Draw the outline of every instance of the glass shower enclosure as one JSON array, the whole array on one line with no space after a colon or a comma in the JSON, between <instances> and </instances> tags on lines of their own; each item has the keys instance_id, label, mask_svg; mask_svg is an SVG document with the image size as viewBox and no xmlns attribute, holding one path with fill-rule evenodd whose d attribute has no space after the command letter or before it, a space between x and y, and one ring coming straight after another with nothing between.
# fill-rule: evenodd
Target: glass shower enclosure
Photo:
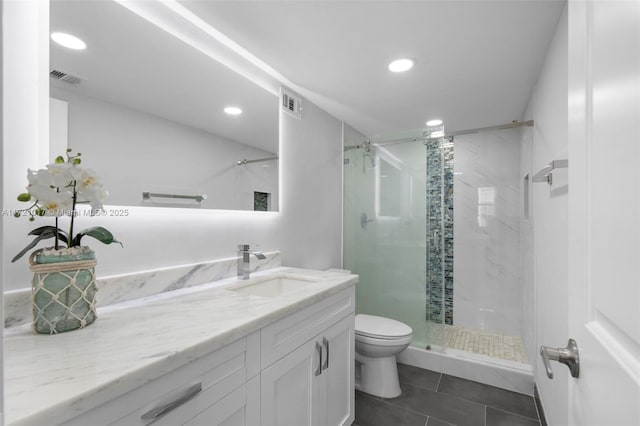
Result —
<instances>
[{"instance_id":1,"label":"glass shower enclosure","mask_svg":"<svg viewBox=\"0 0 640 426\"><path fill-rule=\"evenodd\" d=\"M427 173L426 156L428 148L446 144L446 139L429 140L428 145L421 142L401 143L378 146L375 141L354 141L352 145L361 146L345 152L344 247L344 267L360 275L360 282L356 289L356 312L397 319L407 324L414 330L412 346L425 348L430 345L443 343L442 316L444 312L444 264L446 256L445 212L442 182L447 178L443 168L444 156L431 158L428 166L433 170L439 170L437 174ZM426 220L427 210L431 219Z\"/></svg>"},{"instance_id":2,"label":"glass shower enclosure","mask_svg":"<svg viewBox=\"0 0 640 426\"><path fill-rule=\"evenodd\" d=\"M421 349L451 348L491 357L526 363L518 311L522 296L518 289L520 201L519 152L519 130L508 130L481 135L431 138L426 131L409 132L412 136L400 135L390 138L345 140L344 181L344 268L360 275L360 281L356 288L356 312L392 318L408 324L413 330L412 346ZM495 161L511 164L497 173L492 169ZM491 292L502 293L494 298L486 296Z\"/></svg>"}]
</instances>

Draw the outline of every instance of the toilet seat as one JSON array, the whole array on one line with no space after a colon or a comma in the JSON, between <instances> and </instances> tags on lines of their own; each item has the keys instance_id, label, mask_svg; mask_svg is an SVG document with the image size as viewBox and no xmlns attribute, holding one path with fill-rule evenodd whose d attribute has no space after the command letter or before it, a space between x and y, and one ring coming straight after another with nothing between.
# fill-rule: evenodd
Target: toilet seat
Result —
<instances>
[{"instance_id":1,"label":"toilet seat","mask_svg":"<svg viewBox=\"0 0 640 426\"><path fill-rule=\"evenodd\" d=\"M382 347L401 346L410 344L412 339L412 335L402 337L394 338L383 338L373 337L357 334L356 332L355 337L356 342Z\"/></svg>"},{"instance_id":2,"label":"toilet seat","mask_svg":"<svg viewBox=\"0 0 640 426\"><path fill-rule=\"evenodd\" d=\"M372 339L381 340L389 340L395 343L399 340L403 340L410 339L413 331L409 326L399 321L387 318L372 315L358 314L355 318L355 330L356 338L365 338L359 340L368 340Z\"/></svg>"}]
</instances>

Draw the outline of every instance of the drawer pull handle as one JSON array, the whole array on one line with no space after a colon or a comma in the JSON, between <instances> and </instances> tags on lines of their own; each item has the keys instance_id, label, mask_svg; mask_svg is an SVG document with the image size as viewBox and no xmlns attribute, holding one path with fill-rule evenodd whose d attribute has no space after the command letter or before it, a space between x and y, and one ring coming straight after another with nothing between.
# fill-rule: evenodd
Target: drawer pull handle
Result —
<instances>
[{"instance_id":1,"label":"drawer pull handle","mask_svg":"<svg viewBox=\"0 0 640 426\"><path fill-rule=\"evenodd\" d=\"M202 383L197 383L189 388L181 395L176 399L162 406L154 408L147 412L142 415L141 419L145 421L157 419L161 417L185 403L194 397L202 391Z\"/></svg>"},{"instance_id":2,"label":"drawer pull handle","mask_svg":"<svg viewBox=\"0 0 640 426\"><path fill-rule=\"evenodd\" d=\"M325 370L329 368L329 342L327 338L325 337L323 337L323 345L325 346L326 350L326 355L325 362L322 368L324 370Z\"/></svg>"},{"instance_id":3,"label":"drawer pull handle","mask_svg":"<svg viewBox=\"0 0 640 426\"><path fill-rule=\"evenodd\" d=\"M319 376L322 372L322 365L323 367L322 360L322 346L317 342L315 342L316 351L317 351L319 358L318 366L315 372L315 376Z\"/></svg>"}]
</instances>

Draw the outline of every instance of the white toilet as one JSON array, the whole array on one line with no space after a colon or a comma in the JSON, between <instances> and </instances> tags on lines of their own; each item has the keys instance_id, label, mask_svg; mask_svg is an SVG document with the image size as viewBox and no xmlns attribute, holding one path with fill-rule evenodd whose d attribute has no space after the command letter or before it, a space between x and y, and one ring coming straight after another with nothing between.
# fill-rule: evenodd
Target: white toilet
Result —
<instances>
[{"instance_id":1,"label":"white toilet","mask_svg":"<svg viewBox=\"0 0 640 426\"><path fill-rule=\"evenodd\" d=\"M369 394L386 398L394 398L401 394L396 363L396 355L408 347L412 338L412 329L408 325L396 320L370 315L358 314L355 318L355 327L356 389Z\"/></svg>"}]
</instances>

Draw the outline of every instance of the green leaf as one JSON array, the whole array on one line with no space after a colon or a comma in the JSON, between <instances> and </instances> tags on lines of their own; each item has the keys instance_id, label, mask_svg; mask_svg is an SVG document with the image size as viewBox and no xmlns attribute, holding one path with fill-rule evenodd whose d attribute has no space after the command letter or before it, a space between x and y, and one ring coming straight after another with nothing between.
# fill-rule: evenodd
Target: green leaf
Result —
<instances>
[{"instance_id":1,"label":"green leaf","mask_svg":"<svg viewBox=\"0 0 640 426\"><path fill-rule=\"evenodd\" d=\"M73 163L73 165L77 165L81 164L81 159L79 158L74 158Z\"/></svg>"},{"instance_id":2,"label":"green leaf","mask_svg":"<svg viewBox=\"0 0 640 426\"><path fill-rule=\"evenodd\" d=\"M55 232L49 229L44 231L43 231L30 243L12 259L12 263L19 259L26 253L31 249L37 245L40 241L51 238L55 238ZM55 227L48 227L55 229Z\"/></svg>"},{"instance_id":3,"label":"green leaf","mask_svg":"<svg viewBox=\"0 0 640 426\"><path fill-rule=\"evenodd\" d=\"M21 202L27 202L31 200L31 194L27 193L22 193L18 195L17 200Z\"/></svg>"},{"instance_id":4,"label":"green leaf","mask_svg":"<svg viewBox=\"0 0 640 426\"><path fill-rule=\"evenodd\" d=\"M64 158L62 156L58 156L57 158L56 156L55 163L57 164L61 164L65 162Z\"/></svg>"},{"instance_id":5,"label":"green leaf","mask_svg":"<svg viewBox=\"0 0 640 426\"><path fill-rule=\"evenodd\" d=\"M110 231L102 227L99 226L86 229L82 231L78 232L72 241L72 246L79 246L81 241L82 237L86 235L94 238L106 245L114 243L118 243L122 246L124 245L122 243L114 239L114 238Z\"/></svg>"},{"instance_id":6,"label":"green leaf","mask_svg":"<svg viewBox=\"0 0 640 426\"><path fill-rule=\"evenodd\" d=\"M34 229L27 235L37 235L37 236L48 233L52 233L54 237L56 232L56 227L48 225L46 226L42 226ZM62 230L58 230L58 239L66 243L68 240L66 232Z\"/></svg>"}]
</instances>

